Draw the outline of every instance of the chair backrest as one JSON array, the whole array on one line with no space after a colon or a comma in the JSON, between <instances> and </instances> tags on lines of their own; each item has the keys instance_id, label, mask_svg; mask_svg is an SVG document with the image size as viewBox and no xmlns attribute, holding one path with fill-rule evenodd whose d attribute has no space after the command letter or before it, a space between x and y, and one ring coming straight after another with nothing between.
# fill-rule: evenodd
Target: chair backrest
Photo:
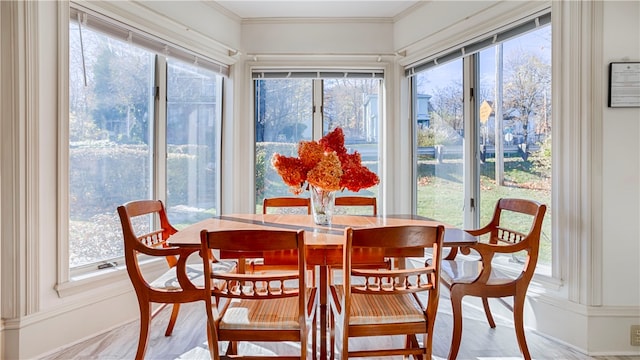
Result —
<instances>
[{"instance_id":1,"label":"chair backrest","mask_svg":"<svg viewBox=\"0 0 640 360\"><path fill-rule=\"evenodd\" d=\"M430 291L430 302L433 294L436 300L439 293L440 270L442 258L442 246L444 235L444 226L395 226L357 229L348 228L345 230L346 236L346 245L344 249L344 265L345 273L352 276L345 276L344 284L346 295L352 292L373 294L388 293L402 293L424 291ZM401 254L401 249L420 248L431 249L433 260L428 266L412 269L353 269L352 264L352 257L370 249L381 249L390 254L396 253ZM358 282L352 284L351 277L367 278L365 287Z\"/></svg>"},{"instance_id":2,"label":"chair backrest","mask_svg":"<svg viewBox=\"0 0 640 360\"><path fill-rule=\"evenodd\" d=\"M215 297L254 299L261 299L298 296L300 300L301 318L304 319L305 300L304 291L298 291L305 288L305 266L304 231L266 230L242 230L212 231L202 230L201 235L201 253L208 253L212 250L219 250L229 254L235 254L239 258L246 258L248 254L288 251L294 252L297 257L297 270L262 274L241 274L212 272L209 262L205 257L204 266L204 274L211 274L211 281L205 281L205 291L212 293ZM219 285L212 286L212 282ZM294 281L296 286L291 286Z\"/></svg>"},{"instance_id":3,"label":"chair backrest","mask_svg":"<svg viewBox=\"0 0 640 360\"><path fill-rule=\"evenodd\" d=\"M309 198L289 197L275 197L271 198L265 198L263 201L263 214L268 214L268 208L294 208L307 207L307 214L311 214L311 204Z\"/></svg>"},{"instance_id":4,"label":"chair backrest","mask_svg":"<svg viewBox=\"0 0 640 360\"><path fill-rule=\"evenodd\" d=\"M532 200L522 199L503 198L498 200L491 221L481 229L470 231L473 234L489 233L489 243L505 245L511 248L510 252L527 251L527 258L524 262L525 266L523 271L529 279L533 276L539 252L539 245L542 228L542 224L546 210L546 205L537 202Z\"/></svg>"},{"instance_id":5,"label":"chair backrest","mask_svg":"<svg viewBox=\"0 0 640 360\"><path fill-rule=\"evenodd\" d=\"M335 197L335 206L367 206L371 207L372 213L370 214L377 217L377 199L374 197L352 196L344 196L340 197Z\"/></svg>"},{"instance_id":6,"label":"chair backrest","mask_svg":"<svg viewBox=\"0 0 640 360\"><path fill-rule=\"evenodd\" d=\"M140 270L138 262L138 254L142 254L165 257L170 268L176 265L180 250L176 248L171 248L166 244L167 239L177 231L169 222L162 202L158 200L138 200L129 202L117 208L123 232L125 260L128 274L136 290L149 287Z\"/></svg>"}]
</instances>

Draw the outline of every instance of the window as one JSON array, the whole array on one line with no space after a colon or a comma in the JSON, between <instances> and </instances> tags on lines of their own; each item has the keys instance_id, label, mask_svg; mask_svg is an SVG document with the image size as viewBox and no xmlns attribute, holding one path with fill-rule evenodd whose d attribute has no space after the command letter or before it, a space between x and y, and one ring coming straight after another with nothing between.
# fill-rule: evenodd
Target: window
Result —
<instances>
[{"instance_id":1,"label":"window","mask_svg":"<svg viewBox=\"0 0 640 360\"><path fill-rule=\"evenodd\" d=\"M255 156L256 212L262 212L262 202L264 198L281 196L293 196L271 165L271 158L275 152L288 156L297 156L297 146L300 140L317 140L336 127L341 127L345 134L345 145L350 153L357 151L361 154L363 164L372 171L378 173L379 140L378 136L382 75L381 71L357 72L254 71L255 107ZM365 196L377 196L378 186L361 190L359 194Z\"/></svg>"},{"instance_id":2,"label":"window","mask_svg":"<svg viewBox=\"0 0 640 360\"><path fill-rule=\"evenodd\" d=\"M108 22L97 16L72 8L69 29L69 175L68 260L72 275L122 263L123 247L120 224L116 209L120 204L137 199L160 199L165 202L170 220L178 229L217 212L219 208L219 172L222 78L219 64L211 64L205 59L185 55L184 50L157 44L157 39L151 39L125 28L123 24Z\"/></svg>"},{"instance_id":3,"label":"window","mask_svg":"<svg viewBox=\"0 0 640 360\"><path fill-rule=\"evenodd\" d=\"M491 219L497 199L504 197L530 198L551 206L551 33L550 14L543 14L518 28L505 31L486 41L480 41L457 51L407 70L407 74L412 77L413 116L415 147L415 210L417 214L438 219L457 226L472 228L485 224ZM538 270L550 274L551 256L551 208L544 219ZM504 264L508 266L510 259L505 259Z\"/></svg>"}]
</instances>

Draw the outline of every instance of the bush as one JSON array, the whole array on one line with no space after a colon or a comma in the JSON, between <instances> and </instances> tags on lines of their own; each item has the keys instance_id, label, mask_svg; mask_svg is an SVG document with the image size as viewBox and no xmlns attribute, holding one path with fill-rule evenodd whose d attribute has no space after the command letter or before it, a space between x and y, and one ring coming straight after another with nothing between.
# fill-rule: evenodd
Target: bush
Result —
<instances>
[{"instance_id":1,"label":"bush","mask_svg":"<svg viewBox=\"0 0 640 360\"><path fill-rule=\"evenodd\" d=\"M70 205L71 217L76 220L88 220L96 215L113 213L118 206L126 202L136 199L149 198L151 182L149 177L150 165L148 145L106 145L102 147L89 147L79 146L70 148ZM216 178L215 170L207 167L211 162L206 159L200 159L189 152L188 145L169 148L167 163L168 192L166 201L170 204L188 204L187 189L190 169L196 169L197 174L190 174L197 179L198 194L210 194ZM203 196L202 201L211 202L215 199L207 199ZM191 153L207 153L206 151L196 150Z\"/></svg>"}]
</instances>

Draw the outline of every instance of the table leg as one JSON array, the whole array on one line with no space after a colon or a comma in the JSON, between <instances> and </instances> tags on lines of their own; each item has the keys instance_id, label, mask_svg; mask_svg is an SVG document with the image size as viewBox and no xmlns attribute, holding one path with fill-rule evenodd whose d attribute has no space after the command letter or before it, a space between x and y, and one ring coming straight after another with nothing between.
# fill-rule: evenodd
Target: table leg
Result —
<instances>
[{"instance_id":1,"label":"table leg","mask_svg":"<svg viewBox=\"0 0 640 360\"><path fill-rule=\"evenodd\" d=\"M322 264L319 268L319 285L320 307L320 359L327 359L327 349L328 317L327 307L328 301L327 302L328 291L328 266Z\"/></svg>"}]
</instances>

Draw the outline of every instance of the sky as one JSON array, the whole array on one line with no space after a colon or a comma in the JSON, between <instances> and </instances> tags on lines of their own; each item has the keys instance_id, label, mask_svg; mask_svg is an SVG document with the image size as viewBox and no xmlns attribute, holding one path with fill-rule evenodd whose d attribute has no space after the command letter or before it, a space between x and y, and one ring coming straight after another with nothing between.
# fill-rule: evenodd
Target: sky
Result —
<instances>
[{"instance_id":1,"label":"sky","mask_svg":"<svg viewBox=\"0 0 640 360\"><path fill-rule=\"evenodd\" d=\"M551 26L546 26L542 28L525 34L513 39L506 41L503 45L503 57L506 59L512 52L520 50L532 53L549 62L551 61ZM433 94L435 89L444 87L449 85L462 83L462 59L458 59L438 66L426 71L426 82L423 80L419 80L419 93ZM484 50L480 52L480 79L482 86L493 88L495 83L495 47Z\"/></svg>"}]
</instances>

